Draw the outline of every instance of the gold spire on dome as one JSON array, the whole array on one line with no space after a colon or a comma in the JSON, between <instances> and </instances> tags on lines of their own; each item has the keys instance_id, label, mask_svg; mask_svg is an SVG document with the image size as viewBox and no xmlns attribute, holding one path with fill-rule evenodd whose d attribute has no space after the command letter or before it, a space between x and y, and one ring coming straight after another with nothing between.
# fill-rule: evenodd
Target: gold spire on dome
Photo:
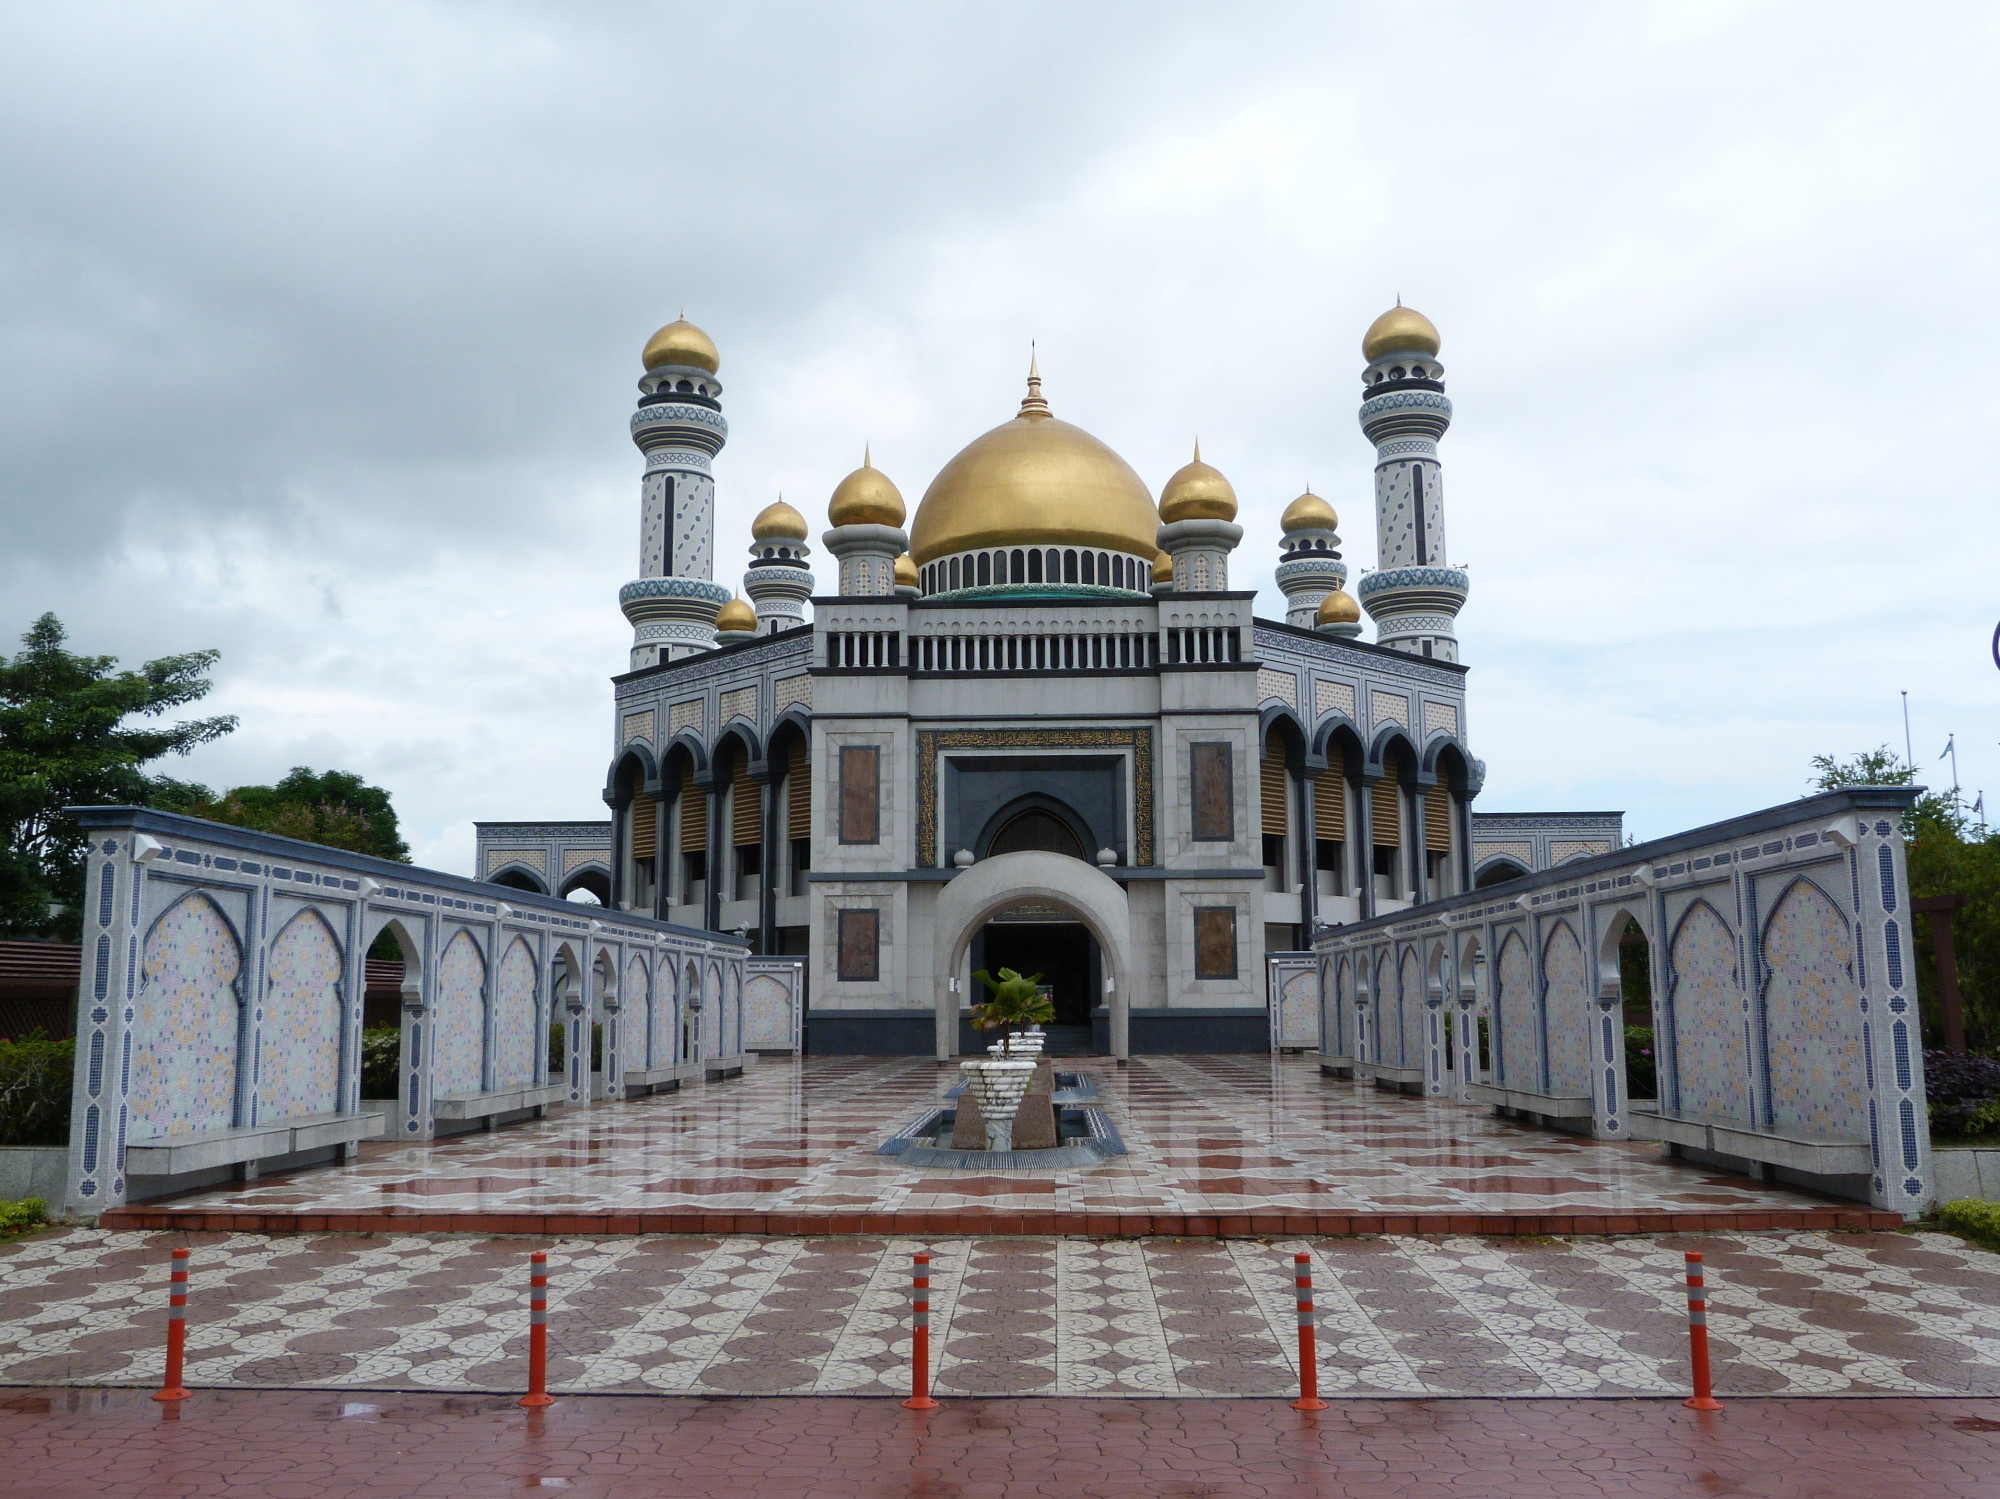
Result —
<instances>
[{"instance_id":1,"label":"gold spire on dome","mask_svg":"<svg viewBox=\"0 0 2000 1499\"><path fill-rule=\"evenodd\" d=\"M1238 511L1237 498L1228 480L1216 469L1202 461L1197 438L1193 460L1175 473L1162 490L1158 514L1165 523L1199 519L1233 521Z\"/></svg>"},{"instance_id":2,"label":"gold spire on dome","mask_svg":"<svg viewBox=\"0 0 2000 1499\"><path fill-rule=\"evenodd\" d=\"M1366 331L1362 344L1363 357L1371 363L1385 354L1406 351L1435 356L1441 347L1440 336L1434 324L1420 312L1403 306L1398 297L1396 306L1378 317Z\"/></svg>"},{"instance_id":3,"label":"gold spire on dome","mask_svg":"<svg viewBox=\"0 0 2000 1499\"><path fill-rule=\"evenodd\" d=\"M905 553L895 558L894 569L894 582L897 587L920 588L920 579L917 567L909 553Z\"/></svg>"},{"instance_id":4,"label":"gold spire on dome","mask_svg":"<svg viewBox=\"0 0 2000 1499\"><path fill-rule=\"evenodd\" d=\"M1150 581L1155 584L1169 583L1173 582L1174 576L1173 559L1165 551L1159 551L1156 556L1151 568Z\"/></svg>"},{"instance_id":5,"label":"gold spire on dome","mask_svg":"<svg viewBox=\"0 0 2000 1499\"><path fill-rule=\"evenodd\" d=\"M799 510L784 502L781 495L778 500L757 514L752 523L752 539L759 541L776 539L805 540L808 534L807 522Z\"/></svg>"},{"instance_id":6,"label":"gold spire on dome","mask_svg":"<svg viewBox=\"0 0 2000 1499\"><path fill-rule=\"evenodd\" d=\"M737 597L733 597L721 607L716 618L715 627L718 633L754 633L757 627L758 619L754 607Z\"/></svg>"},{"instance_id":7,"label":"gold spire on dome","mask_svg":"<svg viewBox=\"0 0 2000 1499\"><path fill-rule=\"evenodd\" d=\"M1315 621L1319 627L1337 624L1359 624L1361 617L1360 606L1353 596L1340 589L1335 589L1323 598L1316 612Z\"/></svg>"},{"instance_id":8,"label":"gold spire on dome","mask_svg":"<svg viewBox=\"0 0 2000 1499\"><path fill-rule=\"evenodd\" d=\"M646 344L642 356L643 368L650 370L665 365L692 366L714 374L719 372L719 354L712 340L700 329L686 320L683 312L680 317L656 331Z\"/></svg>"},{"instance_id":9,"label":"gold spire on dome","mask_svg":"<svg viewBox=\"0 0 2000 1499\"><path fill-rule=\"evenodd\" d=\"M1160 518L1144 482L1118 454L1088 432L1054 417L1042 392L1037 358L1032 350L1027 393L1016 416L972 441L939 471L920 502L911 527L911 555L919 568L948 555L989 546L1038 544L1109 549L1138 557L1154 550Z\"/></svg>"},{"instance_id":10,"label":"gold spire on dome","mask_svg":"<svg viewBox=\"0 0 2000 1499\"><path fill-rule=\"evenodd\" d=\"M899 490L886 476L872 467L872 446L864 445L864 464L842 480L833 493L828 506L829 525L835 527L869 524L900 528L906 519L907 509Z\"/></svg>"},{"instance_id":11,"label":"gold spire on dome","mask_svg":"<svg viewBox=\"0 0 2000 1499\"><path fill-rule=\"evenodd\" d=\"M1287 533L1306 529L1335 530L1338 524L1337 514L1328 502L1312 493L1309 487L1287 506L1281 517L1281 532Z\"/></svg>"}]
</instances>

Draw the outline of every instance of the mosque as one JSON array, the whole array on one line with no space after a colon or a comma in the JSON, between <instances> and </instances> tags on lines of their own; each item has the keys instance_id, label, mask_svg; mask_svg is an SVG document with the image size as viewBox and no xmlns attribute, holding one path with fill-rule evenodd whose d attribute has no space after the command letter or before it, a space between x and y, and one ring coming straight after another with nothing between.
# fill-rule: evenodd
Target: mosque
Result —
<instances>
[{"instance_id":1,"label":"mosque","mask_svg":"<svg viewBox=\"0 0 2000 1499\"><path fill-rule=\"evenodd\" d=\"M647 341L631 435L643 455L639 574L618 595L633 630L629 669L615 679L606 823L479 823L476 872L483 880L558 896L587 889L603 906L748 938L755 952L804 960L808 1051L951 1056L981 1045L966 1019L981 968L1042 973L1058 1013L1052 1049L1101 1053L1266 1051L1268 955L1308 948L1315 933L1618 848L1620 813L1473 814L1485 769L1472 752L1456 619L1470 582L1448 552L1439 443L1452 420L1435 325L1399 303L1365 331L1359 422L1375 448L1376 564L1352 588L1333 506L1308 491L1283 510L1276 581L1287 602L1283 621L1255 617L1252 590L1231 587L1231 560L1244 535L1231 482L1199 453L1154 492L1110 445L1056 415L1032 361L1018 411L946 462L911 513L897 484L868 457L831 492L821 539L836 586L819 593L806 516L780 500L754 519L741 600L715 579L715 461L727 438L716 344L682 317Z\"/></svg>"}]
</instances>

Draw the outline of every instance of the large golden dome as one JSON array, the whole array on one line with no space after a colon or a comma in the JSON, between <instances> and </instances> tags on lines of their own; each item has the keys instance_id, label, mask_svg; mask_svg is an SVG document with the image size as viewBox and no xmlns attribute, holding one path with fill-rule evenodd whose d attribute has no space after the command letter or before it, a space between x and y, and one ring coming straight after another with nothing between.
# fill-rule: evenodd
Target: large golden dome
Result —
<instances>
[{"instance_id":1,"label":"large golden dome","mask_svg":"<svg viewBox=\"0 0 2000 1499\"><path fill-rule=\"evenodd\" d=\"M882 472L872 468L872 453L864 449L864 464L841 481L830 498L828 509L828 523L834 527L869 524L900 528L906 519L906 505L897 487Z\"/></svg>"},{"instance_id":2,"label":"large golden dome","mask_svg":"<svg viewBox=\"0 0 2000 1499\"><path fill-rule=\"evenodd\" d=\"M1169 523L1195 519L1233 521L1238 511L1237 497L1228 480L1216 469L1202 461L1197 440L1192 461L1172 475L1162 490L1159 511L1162 521Z\"/></svg>"},{"instance_id":3,"label":"large golden dome","mask_svg":"<svg viewBox=\"0 0 2000 1499\"><path fill-rule=\"evenodd\" d=\"M1311 492L1309 488L1286 507L1281 517L1280 528L1283 533L1305 529L1336 530L1338 523L1337 513L1327 501Z\"/></svg>"},{"instance_id":4,"label":"large golden dome","mask_svg":"<svg viewBox=\"0 0 2000 1499\"><path fill-rule=\"evenodd\" d=\"M1396 306L1378 317L1370 326L1364 336L1362 347L1364 358L1370 362L1390 352L1415 351L1434 356L1439 352L1441 341L1437 329L1427 317L1413 309L1401 306L1400 300Z\"/></svg>"},{"instance_id":5,"label":"large golden dome","mask_svg":"<svg viewBox=\"0 0 2000 1499\"><path fill-rule=\"evenodd\" d=\"M1120 456L1086 431L1053 417L1040 392L1040 377L1031 369L1029 391L1016 418L978 437L949 461L933 480L920 503L911 531L911 555L918 565L975 548L1025 543L1101 547L1143 557L1155 551L1160 518L1144 482Z\"/></svg>"},{"instance_id":6,"label":"large golden dome","mask_svg":"<svg viewBox=\"0 0 2000 1499\"><path fill-rule=\"evenodd\" d=\"M808 534L807 523L800 511L780 499L757 514L752 523L753 540L779 539L804 540Z\"/></svg>"},{"instance_id":7,"label":"large golden dome","mask_svg":"<svg viewBox=\"0 0 2000 1499\"><path fill-rule=\"evenodd\" d=\"M686 320L684 315L656 331L646 344L642 356L643 367L648 370L664 365L690 366L703 369L712 374L719 373L719 353L710 338L700 329Z\"/></svg>"}]
</instances>

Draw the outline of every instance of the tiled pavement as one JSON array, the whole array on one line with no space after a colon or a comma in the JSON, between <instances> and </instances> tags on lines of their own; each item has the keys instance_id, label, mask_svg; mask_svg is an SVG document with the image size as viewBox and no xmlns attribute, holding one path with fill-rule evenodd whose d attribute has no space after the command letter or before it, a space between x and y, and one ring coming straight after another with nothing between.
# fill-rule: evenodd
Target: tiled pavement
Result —
<instances>
[{"instance_id":1,"label":"tiled pavement","mask_svg":"<svg viewBox=\"0 0 2000 1499\"><path fill-rule=\"evenodd\" d=\"M1995 1494L2000 1405L1990 1400L1747 1401L1704 1417L1666 1401L1351 1401L1310 1417L1271 1401L960 1401L920 1416L885 1400L733 1401L616 1397L564 1401L544 1412L521 1412L506 1398L425 1394L350 1397L283 1391L227 1391L162 1409L138 1391L53 1391L0 1396L0 1494L49 1499L326 1499L467 1499L557 1493L576 1499L655 1499L661 1495L772 1499L1112 1499L1130 1495L1388 1499L1435 1493L1477 1499L1713 1499L1879 1499L1887 1494L1963 1499Z\"/></svg>"},{"instance_id":2,"label":"tiled pavement","mask_svg":"<svg viewBox=\"0 0 2000 1499\"><path fill-rule=\"evenodd\" d=\"M1718 1388L1727 1394L2000 1394L2000 1258L1934 1233L1782 1234L1528 1241L1455 1237L1315 1241L1322 1391L1340 1400L1371 1396L1665 1396L1686 1389L1681 1248L1702 1247L1708 1258ZM1018 1239L933 1242L937 1387L943 1395L1225 1396L1286 1394L1297 1382L1289 1255L1299 1241ZM634 1236L556 1241L551 1248L551 1386L563 1391L663 1394L899 1394L907 1388L909 1241ZM194 1243L187 1380L191 1386L517 1391L524 1381L526 1240L414 1235L196 1236ZM167 1249L185 1236L67 1228L0 1247L0 1384L153 1385L160 1375Z\"/></svg>"},{"instance_id":3,"label":"tiled pavement","mask_svg":"<svg viewBox=\"0 0 2000 1499\"><path fill-rule=\"evenodd\" d=\"M358 1163L198 1193L105 1216L109 1226L515 1232L684 1232L1232 1235L1379 1232L1580 1233L1890 1225L1894 1220L1777 1187L1666 1161L1656 1146L1586 1140L1494 1120L1489 1112L1321 1078L1312 1057L1137 1057L1127 1069L1084 1060L1131 1153L1093 1167L1034 1173L924 1172L873 1153L882 1140L935 1101L957 1073L926 1060L834 1058L768 1060L742 1079L614 1106L562 1111L548 1119L428 1146L368 1145Z\"/></svg>"}]
</instances>

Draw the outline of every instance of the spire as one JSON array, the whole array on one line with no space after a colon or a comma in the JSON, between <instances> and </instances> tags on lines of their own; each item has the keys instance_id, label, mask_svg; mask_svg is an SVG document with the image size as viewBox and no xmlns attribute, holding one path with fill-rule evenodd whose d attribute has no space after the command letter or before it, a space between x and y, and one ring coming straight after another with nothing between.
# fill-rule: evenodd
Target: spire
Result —
<instances>
[{"instance_id":1,"label":"spire","mask_svg":"<svg viewBox=\"0 0 2000 1499\"><path fill-rule=\"evenodd\" d=\"M1031 340L1031 361L1027 381L1027 393L1021 404L1019 415L1025 417L1046 417L1051 415L1050 409L1041 391L1041 380L1038 369L1038 362L1034 341Z\"/></svg>"},{"instance_id":2,"label":"spire","mask_svg":"<svg viewBox=\"0 0 2000 1499\"><path fill-rule=\"evenodd\" d=\"M1193 462L1197 463L1201 462L1201 455L1198 436L1194 441L1193 458Z\"/></svg>"},{"instance_id":3,"label":"spire","mask_svg":"<svg viewBox=\"0 0 2000 1499\"><path fill-rule=\"evenodd\" d=\"M865 441L864 446L864 461L863 468L872 468L872 442Z\"/></svg>"}]
</instances>

